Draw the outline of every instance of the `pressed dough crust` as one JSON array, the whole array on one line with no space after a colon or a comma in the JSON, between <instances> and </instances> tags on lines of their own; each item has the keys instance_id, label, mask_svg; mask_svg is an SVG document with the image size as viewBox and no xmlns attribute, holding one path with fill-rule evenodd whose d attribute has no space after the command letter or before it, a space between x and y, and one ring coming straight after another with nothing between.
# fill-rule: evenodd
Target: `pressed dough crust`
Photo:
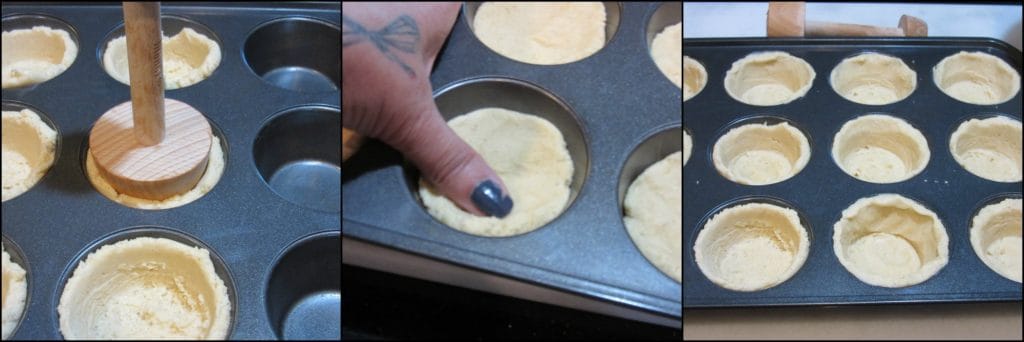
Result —
<instances>
[{"instance_id":1,"label":"pressed dough crust","mask_svg":"<svg viewBox=\"0 0 1024 342\"><path fill-rule=\"evenodd\" d=\"M991 105L1006 102L1015 96L1020 90L1021 79L1019 73L1003 60L983 52L970 52L962 51L945 58L936 65L933 70L933 79L936 85L946 94L962 102L980 105Z\"/></svg>"},{"instance_id":2,"label":"pressed dough crust","mask_svg":"<svg viewBox=\"0 0 1024 342\"><path fill-rule=\"evenodd\" d=\"M204 35L189 28L185 28L173 37L164 36L162 45L164 81L166 89L170 90L188 86L202 81L216 69L221 60L221 53L217 43ZM122 36L109 42L103 57L104 69L114 78L125 85L130 85L126 37Z\"/></svg>"},{"instance_id":3,"label":"pressed dough crust","mask_svg":"<svg viewBox=\"0 0 1024 342\"><path fill-rule=\"evenodd\" d=\"M678 87L681 87L682 81L682 47L681 43L682 35L682 27L681 22L674 25L666 27L663 31L657 34L652 41L651 46L651 51L652 57L656 64L665 76L674 84Z\"/></svg>"},{"instance_id":4,"label":"pressed dough crust","mask_svg":"<svg viewBox=\"0 0 1024 342\"><path fill-rule=\"evenodd\" d=\"M972 119L960 125L952 135L950 141L950 150L956 161L970 172L978 176L992 181L1012 183L1022 181L1022 122L999 116L985 119Z\"/></svg>"},{"instance_id":5,"label":"pressed dough crust","mask_svg":"<svg viewBox=\"0 0 1024 342\"><path fill-rule=\"evenodd\" d=\"M7 201L25 192L39 181L54 162L57 134L55 130L41 120L37 113L27 109L19 111L2 111L2 201Z\"/></svg>"},{"instance_id":6,"label":"pressed dough crust","mask_svg":"<svg viewBox=\"0 0 1024 342\"><path fill-rule=\"evenodd\" d=\"M692 139L688 133L684 129L683 136L683 165L685 165L689 158L691 154L692 144Z\"/></svg>"},{"instance_id":7,"label":"pressed dough crust","mask_svg":"<svg viewBox=\"0 0 1024 342\"><path fill-rule=\"evenodd\" d=\"M811 87L816 74L812 67L802 59L781 51L770 51L751 54L733 63L724 80L725 87L729 95L738 101L751 105L770 106L788 103L805 95Z\"/></svg>"},{"instance_id":8,"label":"pressed dough crust","mask_svg":"<svg viewBox=\"0 0 1024 342\"><path fill-rule=\"evenodd\" d=\"M714 283L724 288L737 291L758 291L773 287L789 279L800 269L807 258L810 242L805 228L794 210L764 203L750 203L722 210L710 219L699 233L694 246L695 260L702 273Z\"/></svg>"},{"instance_id":9,"label":"pressed dough crust","mask_svg":"<svg viewBox=\"0 0 1024 342\"><path fill-rule=\"evenodd\" d=\"M830 82L834 90L846 99L860 104L881 105L897 102L909 96L916 89L916 73L905 64L901 59L876 53L867 53L844 59L831 73Z\"/></svg>"},{"instance_id":10,"label":"pressed dough crust","mask_svg":"<svg viewBox=\"0 0 1024 342\"><path fill-rule=\"evenodd\" d=\"M1022 283L1022 199L1007 199L998 203L986 206L973 218L970 234L971 245L977 256L991 269L1002 276L1017 282Z\"/></svg>"},{"instance_id":11,"label":"pressed dough crust","mask_svg":"<svg viewBox=\"0 0 1024 342\"><path fill-rule=\"evenodd\" d=\"M948 261L948 238L945 228L935 213L925 208L916 202L895 194L882 194L873 197L860 199L842 212L842 217L834 226L833 242L834 253L845 268L860 280L870 285L893 288L915 285L930 278L945 266Z\"/></svg>"},{"instance_id":12,"label":"pressed dough crust","mask_svg":"<svg viewBox=\"0 0 1024 342\"><path fill-rule=\"evenodd\" d=\"M455 132L479 153L504 182L514 203L512 211L504 218L477 216L464 211L421 179L419 193L424 204L430 214L439 221L455 229L474 235L496 237L517 235L535 230L557 217L567 207L574 166L561 133L553 124L539 117L500 108L483 108L452 119L447 123Z\"/></svg>"},{"instance_id":13,"label":"pressed dough crust","mask_svg":"<svg viewBox=\"0 0 1024 342\"><path fill-rule=\"evenodd\" d=\"M749 124L734 128L720 138L713 148L713 159L716 170L726 178L736 183L750 185L763 185L777 183L793 177L805 167L810 157L810 145L801 131L785 122L775 124Z\"/></svg>"},{"instance_id":14,"label":"pressed dough crust","mask_svg":"<svg viewBox=\"0 0 1024 342\"><path fill-rule=\"evenodd\" d=\"M660 270L677 282L681 282L682 270L682 201L681 197L682 187L682 168L681 153L676 152L649 167L628 187L624 202L625 217L624 222L630 236L645 257Z\"/></svg>"},{"instance_id":15,"label":"pressed dough crust","mask_svg":"<svg viewBox=\"0 0 1024 342\"><path fill-rule=\"evenodd\" d=\"M27 287L26 272L21 266L16 263L12 262L11 258L4 248L0 246L0 251L2 251L2 297L0 302L2 309L2 337L3 341L9 338L17 326L25 308L27 296Z\"/></svg>"},{"instance_id":16,"label":"pressed dough crust","mask_svg":"<svg viewBox=\"0 0 1024 342\"><path fill-rule=\"evenodd\" d=\"M499 54L520 62L544 65L564 64L576 61L591 55L604 46L606 17L604 4L597 2L545 2L541 3L519 2L484 2L477 10L473 23L474 32L482 43Z\"/></svg>"},{"instance_id":17,"label":"pressed dough crust","mask_svg":"<svg viewBox=\"0 0 1024 342\"><path fill-rule=\"evenodd\" d=\"M707 80L707 73L703 66L698 62L687 56L683 56L684 63L683 100L685 101L695 96L702 91L706 84Z\"/></svg>"},{"instance_id":18,"label":"pressed dough crust","mask_svg":"<svg viewBox=\"0 0 1024 342\"><path fill-rule=\"evenodd\" d=\"M224 172L225 164L225 156L218 137L213 136L211 142L210 156L206 170L195 187L187 192L161 200L154 200L134 197L126 194L118 193L100 174L91 153L87 153L86 167L88 177L96 189L109 199L130 207L142 209L169 209L187 204L203 196L215 186Z\"/></svg>"},{"instance_id":19,"label":"pressed dough crust","mask_svg":"<svg viewBox=\"0 0 1024 342\"><path fill-rule=\"evenodd\" d=\"M43 26L36 26L30 29L20 29L2 32L2 89L24 86L43 82L55 77L70 67L78 52L77 46L66 31Z\"/></svg>"},{"instance_id":20,"label":"pressed dough crust","mask_svg":"<svg viewBox=\"0 0 1024 342\"><path fill-rule=\"evenodd\" d=\"M930 159L930 151L924 136L915 128L901 119L886 115L872 114L862 116L844 124L834 139L832 150L833 158L844 172L858 179L873 183L895 183L909 179L924 170Z\"/></svg>"},{"instance_id":21,"label":"pressed dough crust","mask_svg":"<svg viewBox=\"0 0 1024 342\"><path fill-rule=\"evenodd\" d=\"M207 250L163 238L140 237L104 246L90 254L78 265L62 291L58 308L61 333L65 339L225 339L229 330L231 306L227 288L216 272Z\"/></svg>"}]
</instances>

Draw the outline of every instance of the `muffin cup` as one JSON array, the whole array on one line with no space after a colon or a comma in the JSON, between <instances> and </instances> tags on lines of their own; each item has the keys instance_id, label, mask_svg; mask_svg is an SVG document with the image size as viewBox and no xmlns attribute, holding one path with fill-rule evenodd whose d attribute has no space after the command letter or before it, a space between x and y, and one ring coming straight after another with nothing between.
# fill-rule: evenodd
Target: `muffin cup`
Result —
<instances>
[{"instance_id":1,"label":"muffin cup","mask_svg":"<svg viewBox=\"0 0 1024 342\"><path fill-rule=\"evenodd\" d=\"M53 123L46 114L35 108L19 102L3 101L3 111L9 113L4 115L2 128L4 169L3 179L2 200L7 201L23 194L39 183L47 174L57 159L60 149L60 134Z\"/></svg>"},{"instance_id":2,"label":"muffin cup","mask_svg":"<svg viewBox=\"0 0 1024 342\"><path fill-rule=\"evenodd\" d=\"M4 89L27 87L45 82L60 75L72 65L78 54L78 36L76 30L69 24L54 17L38 14L20 14L3 17L3 52L2 61Z\"/></svg>"},{"instance_id":3,"label":"muffin cup","mask_svg":"<svg viewBox=\"0 0 1024 342\"><path fill-rule=\"evenodd\" d=\"M949 149L955 160L969 172L979 177L992 181L1008 183L1020 182L1022 178L1022 122L1002 116L995 116L983 119L973 118L962 123L951 136Z\"/></svg>"},{"instance_id":4,"label":"muffin cup","mask_svg":"<svg viewBox=\"0 0 1024 342\"><path fill-rule=\"evenodd\" d=\"M1016 198L1009 198L1003 197L996 202L990 203L983 208L973 217L970 230L970 241L975 254L993 271L1006 278L1018 283L1022 283L1021 254L1022 224L1022 201L1018 193Z\"/></svg>"},{"instance_id":5,"label":"muffin cup","mask_svg":"<svg viewBox=\"0 0 1024 342\"><path fill-rule=\"evenodd\" d=\"M915 89L917 84L916 73L905 64L901 59L877 53L866 53L845 59L834 68L830 77L830 84L835 91L846 99L857 103L869 105L882 105L894 103L902 100L909 96Z\"/></svg>"},{"instance_id":6,"label":"muffin cup","mask_svg":"<svg viewBox=\"0 0 1024 342\"><path fill-rule=\"evenodd\" d=\"M832 149L833 159L845 173L863 181L882 184L901 182L911 178L923 171L930 159L930 150L923 134L904 120L888 115L872 114L859 117L844 124L834 138Z\"/></svg>"},{"instance_id":7,"label":"muffin cup","mask_svg":"<svg viewBox=\"0 0 1024 342\"><path fill-rule=\"evenodd\" d=\"M722 176L736 183L748 185L764 185L782 182L798 174L808 163L811 152L807 137L804 133L783 119L770 117L741 120L734 124L732 129L718 139L713 148L712 157L715 167Z\"/></svg>"},{"instance_id":8,"label":"muffin cup","mask_svg":"<svg viewBox=\"0 0 1024 342\"><path fill-rule=\"evenodd\" d=\"M1020 89L1021 79L1019 73L1003 60L983 52L970 52L962 51L941 60L933 69L933 81L944 93L957 100L967 103L979 105L991 105L1003 103L1016 96Z\"/></svg>"},{"instance_id":9,"label":"muffin cup","mask_svg":"<svg viewBox=\"0 0 1024 342\"><path fill-rule=\"evenodd\" d=\"M759 106L770 106L788 103L805 95L811 88L816 75L813 67L804 60L781 51L770 51L751 54L733 63L725 78L724 82L727 93L733 98L742 103Z\"/></svg>"},{"instance_id":10,"label":"muffin cup","mask_svg":"<svg viewBox=\"0 0 1024 342\"><path fill-rule=\"evenodd\" d=\"M684 55L683 94L684 101L688 100L697 95L702 91L706 84L708 79L706 70L701 63Z\"/></svg>"}]
</instances>

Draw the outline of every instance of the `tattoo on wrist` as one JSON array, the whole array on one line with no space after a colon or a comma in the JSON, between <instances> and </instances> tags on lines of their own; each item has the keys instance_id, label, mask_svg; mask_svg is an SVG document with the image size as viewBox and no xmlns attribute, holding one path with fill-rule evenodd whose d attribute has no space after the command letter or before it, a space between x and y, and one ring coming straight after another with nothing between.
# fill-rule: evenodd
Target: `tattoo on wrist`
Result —
<instances>
[{"instance_id":1,"label":"tattoo on wrist","mask_svg":"<svg viewBox=\"0 0 1024 342\"><path fill-rule=\"evenodd\" d=\"M410 54L415 53L417 45L420 39L420 33L415 21L407 15L402 15L380 30L375 31L369 30L354 20L343 15L343 21L345 28L343 32L343 48L368 40L382 53L390 60L396 63L411 77L415 78L415 72L395 54L395 50Z\"/></svg>"}]
</instances>

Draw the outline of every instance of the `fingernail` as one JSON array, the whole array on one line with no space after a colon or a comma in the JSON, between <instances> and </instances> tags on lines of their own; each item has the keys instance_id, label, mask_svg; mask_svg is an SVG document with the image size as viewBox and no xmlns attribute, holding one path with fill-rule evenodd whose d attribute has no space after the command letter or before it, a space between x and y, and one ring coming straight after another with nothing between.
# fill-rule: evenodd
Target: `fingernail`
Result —
<instances>
[{"instance_id":1,"label":"fingernail","mask_svg":"<svg viewBox=\"0 0 1024 342\"><path fill-rule=\"evenodd\" d=\"M502 218L508 215L512 209L513 205L512 199L503 193L501 189L497 184L490 180L486 180L477 185L472 194L471 199L478 209L491 216Z\"/></svg>"}]
</instances>

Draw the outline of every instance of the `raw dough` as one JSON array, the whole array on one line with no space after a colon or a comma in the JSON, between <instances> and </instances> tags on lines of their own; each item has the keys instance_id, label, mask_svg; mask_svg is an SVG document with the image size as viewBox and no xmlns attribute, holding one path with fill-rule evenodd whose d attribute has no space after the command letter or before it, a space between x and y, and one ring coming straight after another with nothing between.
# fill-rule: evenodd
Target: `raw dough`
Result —
<instances>
[{"instance_id":1,"label":"raw dough","mask_svg":"<svg viewBox=\"0 0 1024 342\"><path fill-rule=\"evenodd\" d=\"M845 123L835 137L832 149L833 158L844 172L856 178L867 182L884 184L900 182L911 178L924 170L930 159L930 151L923 134L904 120L886 115L872 114L863 116Z\"/></svg>"},{"instance_id":2,"label":"raw dough","mask_svg":"<svg viewBox=\"0 0 1024 342\"><path fill-rule=\"evenodd\" d=\"M2 340L8 339L17 327L24 311L27 297L27 287L26 272L21 266L16 263L12 262L11 257L1 245L0 252L2 252L2 298L0 298L0 308L2 312Z\"/></svg>"},{"instance_id":3,"label":"raw dough","mask_svg":"<svg viewBox=\"0 0 1024 342\"><path fill-rule=\"evenodd\" d=\"M7 201L25 192L41 179L54 162L57 135L56 131L40 119L37 113L27 109L19 111L2 111L2 201Z\"/></svg>"},{"instance_id":4,"label":"raw dough","mask_svg":"<svg viewBox=\"0 0 1024 342\"><path fill-rule=\"evenodd\" d=\"M653 265L676 281L681 283L682 269L682 201L681 197L682 157L681 152L676 152L649 167L631 184L626 193L624 204L625 215L624 222L630 236L641 252Z\"/></svg>"},{"instance_id":5,"label":"raw dough","mask_svg":"<svg viewBox=\"0 0 1024 342\"><path fill-rule=\"evenodd\" d=\"M831 85L835 91L848 100L861 104L876 105L890 104L902 100L911 94L916 89L916 73L905 64L901 59L876 53L866 53L845 59L833 69L830 78Z\"/></svg>"},{"instance_id":6,"label":"raw dough","mask_svg":"<svg viewBox=\"0 0 1024 342\"><path fill-rule=\"evenodd\" d=\"M962 102L980 105L991 105L1006 102L1015 96L1020 89L1021 79L1019 73L1007 63L1001 59L983 52L970 52L962 51L945 58L936 65L933 70L934 83L946 94Z\"/></svg>"},{"instance_id":7,"label":"raw dough","mask_svg":"<svg viewBox=\"0 0 1024 342\"><path fill-rule=\"evenodd\" d=\"M833 244L835 254L843 266L851 273L865 283L876 286L894 288L914 285L925 281L942 269L948 262L948 238L945 228L934 212L925 208L916 202L895 194L883 194L868 198L862 198L843 211L842 217L834 226Z\"/></svg>"},{"instance_id":8,"label":"raw dough","mask_svg":"<svg viewBox=\"0 0 1024 342\"><path fill-rule=\"evenodd\" d=\"M464 211L421 179L419 193L429 213L440 222L460 231L474 235L496 237L517 235L535 230L557 217L568 205L574 166L561 133L553 124L539 117L500 108L482 108L450 120L448 124L458 135L474 148L503 180L514 203L512 211L504 218L477 216Z\"/></svg>"},{"instance_id":9,"label":"raw dough","mask_svg":"<svg viewBox=\"0 0 1024 342\"><path fill-rule=\"evenodd\" d=\"M44 26L36 26L31 29L20 29L2 32L2 88L12 88L44 82L57 76L70 67L77 54L77 46L66 31L59 29L54 29Z\"/></svg>"},{"instance_id":10,"label":"raw dough","mask_svg":"<svg viewBox=\"0 0 1024 342\"><path fill-rule=\"evenodd\" d=\"M781 182L798 174L808 163L810 156L810 145L802 132L785 122L774 124L747 124L731 130L720 138L714 146L712 157L716 168L724 177L736 183L750 185L765 185Z\"/></svg>"},{"instance_id":11,"label":"raw dough","mask_svg":"<svg viewBox=\"0 0 1024 342\"><path fill-rule=\"evenodd\" d=\"M999 116L981 120L972 119L960 125L952 135L950 141L950 150L956 161L970 172L978 176L992 181L1012 183L1022 181L1022 122Z\"/></svg>"},{"instance_id":12,"label":"raw dough","mask_svg":"<svg viewBox=\"0 0 1024 342\"><path fill-rule=\"evenodd\" d=\"M226 339L230 325L231 303L224 281L217 275L208 250L163 238L140 237L103 246L89 255L76 268L64 287L58 308L60 330L65 339L130 339L135 340L158 339Z\"/></svg>"},{"instance_id":13,"label":"raw dough","mask_svg":"<svg viewBox=\"0 0 1024 342\"><path fill-rule=\"evenodd\" d=\"M224 172L225 164L225 158L223 149L220 144L220 139L216 136L212 136L209 161L205 172L195 187L189 191L160 201L140 198L118 193L99 173L91 153L87 153L86 167L88 177L96 189L109 199L130 207L142 209L169 209L187 204L200 198L212 189L217 183Z\"/></svg>"},{"instance_id":14,"label":"raw dough","mask_svg":"<svg viewBox=\"0 0 1024 342\"><path fill-rule=\"evenodd\" d=\"M739 101L751 105L768 106L788 103L805 95L811 87L816 74L813 68L805 60L780 51L770 51L751 54L733 63L725 78L725 87L730 96Z\"/></svg>"},{"instance_id":15,"label":"raw dough","mask_svg":"<svg viewBox=\"0 0 1024 342\"><path fill-rule=\"evenodd\" d=\"M221 60L221 54L219 46L216 42L190 28L184 28L179 33L172 37L163 36L163 67L165 88L169 90L188 86L202 81L216 69ZM126 37L122 36L109 42L103 57L104 68L113 78L126 85L130 84L127 51Z\"/></svg>"},{"instance_id":16,"label":"raw dough","mask_svg":"<svg viewBox=\"0 0 1024 342\"><path fill-rule=\"evenodd\" d=\"M736 291L758 291L773 287L791 278L802 266L807 259L810 244L806 229L801 223L797 213L791 209L763 203L749 203L725 209L713 216L699 233L694 246L695 260L702 273L714 283L724 288Z\"/></svg>"},{"instance_id":17,"label":"raw dough","mask_svg":"<svg viewBox=\"0 0 1024 342\"><path fill-rule=\"evenodd\" d=\"M705 86L707 81L707 73L703 66L697 61L692 59L687 56L683 56L685 73L684 72L683 93L684 102L700 93Z\"/></svg>"},{"instance_id":18,"label":"raw dough","mask_svg":"<svg viewBox=\"0 0 1024 342\"><path fill-rule=\"evenodd\" d=\"M683 136L683 165L685 165L689 158L691 154L692 144L692 139L688 133L684 129Z\"/></svg>"},{"instance_id":19,"label":"raw dough","mask_svg":"<svg viewBox=\"0 0 1024 342\"><path fill-rule=\"evenodd\" d=\"M681 87L682 81L682 47L681 43L682 35L682 27L681 22L674 25L666 27L662 32L657 34L652 41L651 46L651 54L656 64L666 77L678 87Z\"/></svg>"},{"instance_id":20,"label":"raw dough","mask_svg":"<svg viewBox=\"0 0 1024 342\"><path fill-rule=\"evenodd\" d=\"M580 60L593 54L604 46L606 18L605 7L601 2L545 2L541 3L521 2L484 2L477 10L473 23L474 32L482 43L499 54L520 62L544 65L564 64Z\"/></svg>"},{"instance_id":21,"label":"raw dough","mask_svg":"<svg viewBox=\"0 0 1024 342\"><path fill-rule=\"evenodd\" d=\"M976 254L989 268L1001 275L1018 283L1022 283L1022 199L1006 199L998 203L986 206L974 217L970 233L971 244Z\"/></svg>"}]
</instances>

